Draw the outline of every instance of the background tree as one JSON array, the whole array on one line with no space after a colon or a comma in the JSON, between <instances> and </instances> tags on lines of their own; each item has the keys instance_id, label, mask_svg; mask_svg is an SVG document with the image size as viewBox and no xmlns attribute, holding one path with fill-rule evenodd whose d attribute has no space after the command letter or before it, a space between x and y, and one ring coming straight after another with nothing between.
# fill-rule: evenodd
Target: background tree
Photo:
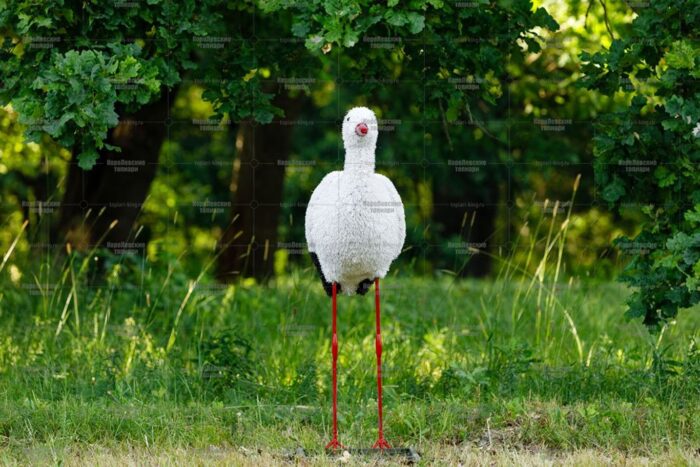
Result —
<instances>
[{"instance_id":1,"label":"background tree","mask_svg":"<svg viewBox=\"0 0 700 467\"><path fill-rule=\"evenodd\" d=\"M461 9L439 1L421 1L402 6L392 1L385 5L362 1L342 8L331 1L312 4L261 3L259 11L253 2L229 9L213 2L190 2L182 5L154 2L144 9L119 9L118 5L65 6L61 1L40 6L15 3L3 10L0 26L4 32L2 103L12 103L32 139L45 132L75 153L69 170L57 230L76 246L85 247L103 238L110 244L128 240L156 171L160 149L167 135L174 94L191 69L191 76L205 76L210 83L202 97L211 101L218 117L235 121L267 123L285 114L279 106L287 93L279 90L280 80L308 73L312 60L325 60L319 69L329 68L332 48L348 70L365 81L361 90L366 95L379 89L387 71L403 83L413 83L400 91L424 95L423 103L406 109L418 113L424 121L445 122L471 115L470 99L493 101L501 92L508 56L524 53L517 40L533 41L532 29L539 26L556 28L556 24L543 8L533 10L530 1L505 2ZM275 135L272 125L255 132L242 127L238 135L241 156L234 172L233 222L222 239L220 276L251 275L262 279L270 274L281 200L282 169L265 157L286 160L291 130L280 125ZM361 38L373 35L413 40L392 53L393 70L387 69L382 50L356 46ZM278 36L278 31L289 31L307 46L303 53L292 53L293 60L281 60L293 47ZM480 83L476 97L466 97L450 80L475 79ZM270 183L261 202L250 195L256 181ZM213 53L201 44L229 41L234 45ZM136 172L115 170L114 159L139 167ZM257 137L260 144L283 142L281 147L249 149ZM454 222L448 214L437 219L452 230ZM338 78L352 84L352 75ZM438 198L440 207L451 200ZM430 163L424 155L413 159ZM445 21L457 15L460 21ZM50 47L35 47L38 41ZM85 13L90 21L80 21ZM90 173L81 171L96 166Z\"/></svg>"},{"instance_id":2,"label":"background tree","mask_svg":"<svg viewBox=\"0 0 700 467\"><path fill-rule=\"evenodd\" d=\"M506 98L504 90L509 81L506 66L509 62L522 62L529 43L536 44L535 27L557 29L557 24L542 8L534 9L529 1L484 3L470 9L440 1L411 3L402 8L394 1L384 5L368 1L344 7L330 2L288 6L283 2L268 4L268 8L287 8L295 14L294 34L306 39L307 48L316 52L320 49L338 66L334 84L338 87L337 107L345 109L354 104L368 105L376 109L385 131L379 142L377 168L407 182L399 188L402 193L410 193L407 208L414 220L408 240L426 267L426 258L450 256L449 267L461 274L488 274L490 259L485 256L455 258L455 248L446 252L443 240L452 238L455 243L486 244L485 250L490 250L499 206L504 183L492 183L493 179L502 180L505 171L499 158L485 157L489 163L475 175L455 174L455 165L475 156L464 151L484 119L505 119ZM479 206L478 222L465 225L465 214L474 206ZM335 110L321 113L322 119L343 117ZM293 212L295 219L303 218L302 206ZM334 159L342 158L342 152L328 150ZM504 109L500 115L492 109L500 102ZM295 193L291 198L299 199L302 193Z\"/></svg>"},{"instance_id":3,"label":"background tree","mask_svg":"<svg viewBox=\"0 0 700 467\"><path fill-rule=\"evenodd\" d=\"M36 141L45 133L73 152L73 158L69 167L58 221L54 229L79 249L93 244L103 237L109 242L122 242L128 240L156 171L159 152L167 133L169 109L184 70L195 65L191 60L197 38L205 33L204 27L215 14L207 10L208 3L194 2L176 5L171 2L150 2L141 8L122 8L117 4L66 2L60 1L31 4L12 1L0 9L0 34L2 45L0 103L13 105L29 140ZM107 163L117 159L134 165L135 171L122 171Z\"/></svg>"},{"instance_id":4,"label":"background tree","mask_svg":"<svg viewBox=\"0 0 700 467\"><path fill-rule=\"evenodd\" d=\"M140 230L138 241L151 245L150 252L191 249L204 259L218 239L218 276L226 281L240 276L267 278L291 250L301 254L302 248L286 247L303 241L303 213L308 194L323 174L342 164L342 151L335 121L353 104L373 105L384 122L377 168L394 178L407 202L410 248L405 262L424 274L447 269L463 275L485 275L492 269L490 256L465 254L465 243L491 254L506 251L521 232L523 216L539 216L544 199L566 200L573 179L589 160L592 127L587 123L595 113L619 105L620 99L601 97L570 85L578 74L577 48L595 48L609 36L600 8L591 9L584 28L585 5L546 4L563 18L579 17L580 25L557 34L542 28L556 26L549 16L527 2L496 2L468 8L437 2L354 6L338 10L324 4L249 3L230 8L207 2L189 5L141 39L125 41L132 34L120 33L132 55L113 55L105 41L82 40L50 42L51 48L23 50L32 37L12 33L14 26L5 28L5 49L16 67L38 50L66 56L74 46L80 54L99 51L105 59L134 58L139 69L103 79L100 90L112 88L116 100L147 91L146 67L164 60L177 74L171 91L162 79L171 75L157 68L148 104L131 103L134 112L168 112L159 125L134 125L134 121L154 121L129 114L124 104L114 101L120 124L106 131L106 145L118 137L121 154L106 146L92 171L80 170L77 153L60 185L64 188L59 221L53 230L67 232L75 247L99 240L115 219L120 220L106 238L112 243L127 240ZM571 227L589 240L567 244L573 255L586 260L570 266L613 270L598 258L615 226L608 214L593 207L592 171L585 173L576 208L583 219ZM39 25L29 21L23 26L31 34L68 31L102 31L101 25ZM546 132L534 119L572 119L563 132ZM5 95L15 95L23 82L33 102L44 103L44 91L26 86L35 70ZM190 45L176 44L172 57L167 41L182 18L191 18L177 37ZM621 28L630 10L607 8L613 28ZM115 160L146 161L136 172L116 172ZM228 202L231 207L213 213L200 205L208 200ZM61 130L78 136L87 132L68 120ZM31 133L49 135L29 117L24 124ZM175 13L156 5L145 17ZM67 91L57 77L55 96ZM296 255L297 263L306 264L306 255ZM85 195L99 201L81 204ZM127 9L120 25L134 14ZM554 156L557 164L541 164ZM138 16L132 26L143 26Z\"/></svg>"},{"instance_id":5,"label":"background tree","mask_svg":"<svg viewBox=\"0 0 700 467\"><path fill-rule=\"evenodd\" d=\"M631 104L622 110L602 115L597 124L594 142L596 179L603 199L616 209L635 207L645 215L641 232L633 238L621 237L616 245L633 257L621 279L636 288L629 301L627 314L632 317L643 317L645 325L656 326L675 317L679 308L689 307L700 301L700 187L700 141L693 136L693 129L700 120L700 48L696 39L699 33L700 6L696 2L663 0L638 8L628 36L614 40L608 49L594 54L584 53L586 78L581 82L587 87L609 95L621 91L626 92Z\"/></svg>"}]
</instances>

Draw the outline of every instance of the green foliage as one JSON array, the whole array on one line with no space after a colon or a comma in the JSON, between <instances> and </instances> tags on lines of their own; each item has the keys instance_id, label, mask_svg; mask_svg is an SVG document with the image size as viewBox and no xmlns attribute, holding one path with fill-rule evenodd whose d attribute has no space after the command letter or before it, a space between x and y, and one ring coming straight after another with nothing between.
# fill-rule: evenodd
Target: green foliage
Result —
<instances>
[{"instance_id":1,"label":"green foliage","mask_svg":"<svg viewBox=\"0 0 700 467\"><path fill-rule=\"evenodd\" d=\"M173 446L260 445L263 432L275 447L292 442L320 447L328 425L330 353L330 302L309 270L296 269L265 287L246 280L234 285L217 285L205 271L187 274L187 253L157 255L156 259L98 251L36 256L32 251L12 251L0 277L0 427L12 448L26 448L26 442L108 443L119 442ZM618 312L628 292L618 284L572 281L567 286L558 281L558 260L555 254L542 256L533 249L527 261L504 259L496 281L459 280L447 274L431 280L391 274L383 288L383 371L387 434L398 444L477 442L487 433L511 432L514 441L552 448L616 446L632 451L666 447L671 436L681 447L698 445L698 424L686 414L699 412L700 364L695 327L700 315L690 316L690 326L668 325L659 339L639 338L643 325L626 322ZM364 443L376 425L373 296L339 299L340 372L339 376L340 422L345 440ZM532 244L546 242L546 252L562 249L570 212L563 222L547 229L553 236L536 235ZM524 272L529 261L540 264L534 278ZM681 252L685 238L672 247ZM700 210L688 216L696 221Z\"/></svg>"},{"instance_id":2,"label":"green foliage","mask_svg":"<svg viewBox=\"0 0 700 467\"><path fill-rule=\"evenodd\" d=\"M309 93L299 119L314 125L295 125L290 159L319 162L313 166L300 164L287 170L280 236L287 243L303 242L303 213L308 194L338 157L338 128L322 123L336 120L338 111L353 105L371 105L382 119L396 119L400 122L381 136L377 170L392 177L407 204L409 245L431 243L440 247L430 252L430 261L414 262L422 250L412 247L396 266L428 274L444 269L456 271L464 267L465 257L448 246L470 238L469 221L462 228L449 226L445 219L473 217L475 210L467 207L439 215L433 205L455 203L468 199L495 205L504 203L509 183L517 212L512 212L510 226L503 219L506 213L476 214L477 225L498 217L492 244L503 244L509 232L514 239L526 212L538 217L531 200L566 199L577 170L533 169L531 162L553 152L568 164L588 163L591 132L586 124L561 132L544 132L526 122L545 117L587 121L614 101L569 85L580 73L576 57L581 46L594 47L608 35L595 7L588 19L588 30L582 24L556 32L543 30L542 25L555 27L542 10L519 2L487 2L456 5L452 2L368 3L337 20L357 33L357 43L321 41L312 51L305 46L306 38L319 35L331 17L312 13L323 7L294 2L262 4L252 17L252 4L240 3L227 9L208 2L180 2L177 20L166 4L140 5L138 16L132 8L115 8L113 4L88 3L84 14L97 19L81 23L57 8L50 12L51 24L42 28L30 21L14 24L3 52L10 53L7 70L19 69L30 85L56 55L95 53L108 61L114 59L113 46L133 48L123 58L134 58L141 69L129 84L99 93L115 99L114 111L122 118L141 103L132 100L128 93L147 94L142 77L149 69L162 88L178 85L177 106L169 114L174 121L162 151L159 170L139 219L152 256L163 248L191 253L187 266L197 270L230 220L227 208L210 214L182 208L198 201L228 198L237 119L254 119L264 123L281 113L272 100L279 92ZM598 211L576 221L575 237L567 244L566 272L588 274L594 266L601 271L600 252L607 248L611 231L619 231L620 221ZM100 145L86 133L93 129L101 139L108 125L96 119L81 129L72 120L63 125L64 138L90 138L75 151ZM387 22L395 11L425 17L423 30L414 34L407 23L396 26ZM457 173L446 159L475 159L488 162L475 173ZM584 15L569 5L550 1L543 5L560 20ZM212 133L181 122L212 119L215 113L228 122ZM52 180L49 193L32 194L28 186L18 186L24 198L60 198L62 186ZM32 36L56 34L63 39L47 48L33 47ZM287 91L280 84L291 78L311 79L308 89ZM583 206L591 203L592 191L585 174L579 197ZM38 157L26 158L21 170L34 174L40 166ZM7 72L8 99L24 89L14 86L16 73ZM42 125L27 124L26 131L43 135L42 150L48 138ZM389 48L373 47L372 37L396 39ZM66 162L45 151L52 168L63 170ZM289 264L307 264L307 255L291 253ZM32 103L46 99L46 93L28 88ZM30 17L47 18L42 6L32 4ZM206 44L227 39L222 49L206 49ZM115 37L115 41L88 41L85 36ZM3 179L7 184L20 185L12 173ZM17 155L9 171L18 169L23 156ZM182 25L182 32L166 26L168 21ZM419 167L424 158L430 163L428 171ZM20 212L16 212L14 226L22 223ZM612 17L616 24L624 19L620 13ZM86 110L93 111L94 103L85 101ZM15 228L2 237L11 241ZM606 270L612 275L615 266L607 263ZM534 27L531 31L521 30L520 24ZM76 40L64 39L69 32ZM261 40L250 40L254 32ZM444 20L459 16L461 21Z\"/></svg>"},{"instance_id":3,"label":"green foliage","mask_svg":"<svg viewBox=\"0 0 700 467\"><path fill-rule=\"evenodd\" d=\"M500 82L509 54L522 53L518 40L522 39L534 48L534 27L557 29L557 23L541 8L534 10L529 0L499 2L478 8L459 8L443 1L390 2L386 5L367 0L351 3L333 1L288 3L284 1L260 2L260 9L249 3L229 8L215 1L149 2L141 8L117 8L111 3L88 3L81 15L59 0L55 0L42 7L13 0L0 11L0 52L1 104L13 103L25 122L33 122L27 136L35 139L42 130L67 147L76 146L81 167L88 168L94 164L109 128L114 128L125 113L159 96L162 86L173 87L191 70L195 78L205 76L208 82L203 97L213 103L217 115L235 120L252 119L265 124L283 112L272 104L275 77L293 77L315 68L321 73L331 63L326 55L333 47L360 48L360 41L367 35L393 35L398 37L424 39L436 44L450 37L490 37L488 41L467 41L457 45L449 40L429 53L416 49L413 61L428 59L429 101L444 103L449 121L468 114L468 99L448 81L451 76L483 78L483 97L491 102L502 93ZM291 34L306 44L307 52L286 61L294 42L276 40L250 41L252 23L258 35ZM382 52L372 49L367 55L376 76L380 62L371 58ZM208 40L227 44L222 50L201 48ZM135 91L119 84L137 82ZM48 38L47 47L34 46Z\"/></svg>"},{"instance_id":4,"label":"green foliage","mask_svg":"<svg viewBox=\"0 0 700 467\"><path fill-rule=\"evenodd\" d=\"M2 224L0 231L0 249L9 247L20 231L25 220L29 220L30 224L42 229L47 225L41 222L47 218L42 204L50 200L51 195L45 196L47 190L53 190L58 184L60 179L65 177L66 163L70 158L70 153L44 135L39 143L27 142L24 135L25 129L18 121L18 114L10 109L0 108L0 200L0 217ZM26 238L19 240L17 247L18 251L26 251L34 237Z\"/></svg>"},{"instance_id":5,"label":"green foliage","mask_svg":"<svg viewBox=\"0 0 700 467\"><path fill-rule=\"evenodd\" d=\"M114 108L117 102L125 104L137 103L143 105L159 92L160 84L155 67L138 59L139 49L135 44L114 46L109 56L99 51L69 51L64 54L53 52L49 64L43 69L28 89L13 98L13 106L20 116L19 122L27 126L26 137L32 141L38 141L44 131L64 147L72 147L77 144L81 150L77 156L79 165L85 169L92 168L98 157L96 149L103 148L108 129L116 126L120 119ZM125 91L117 92L118 86L126 86ZM119 149L110 145L111 150Z\"/></svg>"},{"instance_id":6,"label":"green foliage","mask_svg":"<svg viewBox=\"0 0 700 467\"><path fill-rule=\"evenodd\" d=\"M330 302L308 271L296 271L293 278L270 287L239 285L216 288L206 277L192 288L179 263L147 261L144 270L127 268L123 256L107 263L109 282L97 288L82 285L93 258L77 256L64 262L51 262L31 294L14 285L7 273L0 276L3 293L0 305L0 429L8 439L5 449L26 449L26 443L112 443L122 441L137 445L186 446L233 445L270 447L291 445L321 446L330 420ZM541 310L537 291L528 295L529 284L511 280L481 282L390 277L383 291L384 391L386 432L397 444L479 442L490 433L511 433L511 441L556 449L614 447L632 451L667 448L670 437L681 446L697 446L700 363L693 326L669 326L662 339L639 338L643 326L626 322L618 312L626 293L621 285L585 283L555 289L541 288L553 311L540 328L532 318ZM376 426L373 298L339 299L339 394L342 437L350 443L367 442ZM174 310L185 307L175 345L166 353ZM24 264L13 257L27 276L33 272L26 255ZM583 343L583 360L571 333Z\"/></svg>"},{"instance_id":7,"label":"green foliage","mask_svg":"<svg viewBox=\"0 0 700 467\"><path fill-rule=\"evenodd\" d=\"M234 329L227 329L221 331L201 344L199 363L202 369L202 377L214 391L220 394L229 389L239 392L250 392L250 381L255 377L254 364L251 354L252 347L246 339L241 336L239 331Z\"/></svg>"},{"instance_id":8,"label":"green foliage","mask_svg":"<svg viewBox=\"0 0 700 467\"><path fill-rule=\"evenodd\" d=\"M700 263L697 212L700 207L700 141L692 135L693 129L700 121L700 88L698 79L700 67L700 46L689 37L696 37L700 31L696 18L700 15L700 6L695 2L663 0L638 9L629 37L614 40L609 49L593 54L583 53L585 77L581 80L584 86L610 95L623 89L632 99L625 110L602 115L597 124L594 149L596 177L602 199L614 208L637 206L645 216L644 228L634 239L620 238L616 244L634 255L621 280L637 288L629 301L628 316L643 317L646 325L655 326L676 316L678 309L692 306L700 301Z\"/></svg>"},{"instance_id":9,"label":"green foliage","mask_svg":"<svg viewBox=\"0 0 700 467\"><path fill-rule=\"evenodd\" d=\"M207 33L206 26L218 16L207 9L211 2L202 3L193 1L179 3L151 1L136 8L114 3L94 2L80 4L58 0L36 3L12 0L0 7L0 105L12 104L19 114L28 138L35 142L43 132L74 152L81 167L92 168L109 130L114 127L131 112L159 96L165 86L172 87L181 81L183 72L193 67L192 56L197 43L196 38ZM106 147L114 152L119 148Z\"/></svg>"}]
</instances>

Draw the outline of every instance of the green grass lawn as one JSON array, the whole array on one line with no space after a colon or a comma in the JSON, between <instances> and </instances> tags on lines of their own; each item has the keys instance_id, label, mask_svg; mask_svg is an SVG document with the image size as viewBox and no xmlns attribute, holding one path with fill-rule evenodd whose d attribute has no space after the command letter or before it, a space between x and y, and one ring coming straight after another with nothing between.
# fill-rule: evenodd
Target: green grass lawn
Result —
<instances>
[{"instance_id":1,"label":"green grass lawn","mask_svg":"<svg viewBox=\"0 0 700 467\"><path fill-rule=\"evenodd\" d=\"M69 262L54 283L21 288L4 281L0 303L0 458L5 462L64 462L70 464L187 463L197 457L201 462L251 464L284 461L287 452L303 446L311 463L326 463L322 447L330 439L330 304L311 270L299 270L264 287L251 284L225 287L205 279L190 282L182 271L132 268L119 263L103 282L93 282L78 260ZM617 284L573 281L566 285L519 278L504 271L493 281L456 280L448 274L436 279L389 277L382 283L383 307L385 423L387 438L395 446L415 446L427 462L539 463L544 462L625 462L645 458L662 463L698 462L696 447L700 444L700 359L697 310L687 310L660 335L650 335L642 325L623 318L626 290ZM376 404L373 295L339 298L339 422L341 442L352 447L368 447L376 439Z\"/></svg>"}]
</instances>

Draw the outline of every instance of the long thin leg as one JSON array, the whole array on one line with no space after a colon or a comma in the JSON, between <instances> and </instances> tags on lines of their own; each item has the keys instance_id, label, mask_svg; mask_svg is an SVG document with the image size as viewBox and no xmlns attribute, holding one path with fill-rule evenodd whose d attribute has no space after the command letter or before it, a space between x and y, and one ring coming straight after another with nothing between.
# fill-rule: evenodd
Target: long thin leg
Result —
<instances>
[{"instance_id":1,"label":"long thin leg","mask_svg":"<svg viewBox=\"0 0 700 467\"><path fill-rule=\"evenodd\" d=\"M388 449L391 447L384 438L383 427L383 415L382 392L382 377L381 372L382 364L381 360L382 350L382 344L380 328L380 300L379 279L375 277L375 298L376 320L376 337L375 344L377 359L377 376L378 398L378 439L372 448L384 449Z\"/></svg>"},{"instance_id":2,"label":"long thin leg","mask_svg":"<svg viewBox=\"0 0 700 467\"><path fill-rule=\"evenodd\" d=\"M338 350L337 327L337 285L334 281L332 284L332 397L333 411L332 415L333 431L332 440L326 445L326 449L340 449L345 447L338 441L337 418L337 364Z\"/></svg>"}]
</instances>

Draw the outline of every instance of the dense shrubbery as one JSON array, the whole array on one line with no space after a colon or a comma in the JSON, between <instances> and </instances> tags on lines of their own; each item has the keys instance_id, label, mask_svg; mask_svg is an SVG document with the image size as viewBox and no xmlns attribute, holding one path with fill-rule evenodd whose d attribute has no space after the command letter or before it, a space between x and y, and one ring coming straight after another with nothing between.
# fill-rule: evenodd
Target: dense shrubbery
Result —
<instances>
[{"instance_id":1,"label":"dense shrubbery","mask_svg":"<svg viewBox=\"0 0 700 467\"><path fill-rule=\"evenodd\" d=\"M596 126L595 149L596 177L602 199L619 209L638 208L645 214L646 221L642 230L635 238L619 238L616 245L634 256L621 278L637 289L628 302L628 316L643 317L647 325L655 326L676 316L678 309L692 306L700 301L700 157L700 142L692 133L700 118L700 45L696 39L700 33L700 3L663 0L638 9L629 36L614 41L608 50L591 55L583 53L586 76L583 80L584 85L610 95L622 90L632 97L630 106L623 111L602 115Z\"/></svg>"}]
</instances>

